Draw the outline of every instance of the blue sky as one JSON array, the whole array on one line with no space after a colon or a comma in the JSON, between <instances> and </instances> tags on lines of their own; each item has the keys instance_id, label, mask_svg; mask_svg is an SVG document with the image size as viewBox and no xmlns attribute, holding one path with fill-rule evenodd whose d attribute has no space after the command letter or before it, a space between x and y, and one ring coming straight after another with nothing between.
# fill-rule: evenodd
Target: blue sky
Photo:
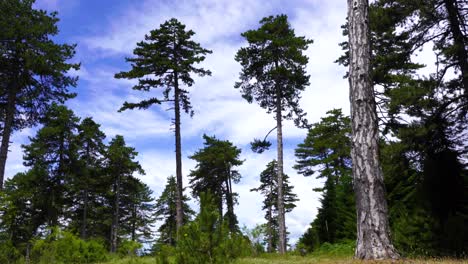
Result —
<instances>
[{"instance_id":1,"label":"blue sky","mask_svg":"<svg viewBox=\"0 0 468 264\"><path fill-rule=\"evenodd\" d=\"M333 62L342 54L338 43L343 41L340 25L346 21L346 0L293 0L287 1L235 0L143 0L139 1L69 0L38 0L35 7L51 11L58 10L60 20L57 41L78 44L75 60L81 62L81 69L73 73L81 77L75 91L78 97L66 103L80 117L91 116L99 123L109 139L120 133L139 153L138 159L146 171L146 175L138 176L153 189L155 197L160 195L168 176L175 174L174 134L170 129L171 112L166 111L167 105L153 107L148 110L138 110L116 113L123 102L146 98L149 94L131 90L134 81L113 79L115 73L130 69L124 58L131 55L137 41L141 41L146 33L174 16L196 32L194 39L213 52L201 66L212 71L212 77L195 78L195 85L189 88L195 112L195 117L182 116L183 165L184 184L188 183L186 176L195 164L187 158L202 146L202 137L204 133L229 140L242 149L242 158L247 161L239 169L243 178L233 189L240 194L239 203L235 209L241 224L250 227L263 222L262 196L248 191L259 184L259 174L276 155L274 149L260 155L250 152L249 143L253 138L262 138L275 124L274 118L256 104L248 104L233 87L241 68L234 59L235 52L247 43L239 36L244 31L257 28L259 20L265 16L286 13L297 34L315 40L307 52L309 59L307 70L311 76L310 85L302 95L301 105L310 121L316 122L331 108L343 108L344 113L349 113L348 84L342 77L347 70ZM313 192L313 188L321 186L322 182L312 177L305 178L291 169L295 162L294 149L305 137L307 131L294 127L293 122L286 122L283 130L285 146L285 171L290 177L300 200L293 212L289 213L286 220L292 243L302 234L316 215L320 194ZM28 143L28 136L34 136L35 129L26 129L13 135L13 143L7 165L7 178L23 170L21 144ZM275 142L274 132L270 139Z\"/></svg>"}]
</instances>

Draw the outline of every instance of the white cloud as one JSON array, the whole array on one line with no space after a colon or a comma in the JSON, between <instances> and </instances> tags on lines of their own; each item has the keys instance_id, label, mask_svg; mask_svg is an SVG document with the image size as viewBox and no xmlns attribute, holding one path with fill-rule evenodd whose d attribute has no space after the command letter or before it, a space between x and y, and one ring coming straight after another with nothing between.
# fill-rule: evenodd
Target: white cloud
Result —
<instances>
[{"instance_id":1,"label":"white cloud","mask_svg":"<svg viewBox=\"0 0 468 264\"><path fill-rule=\"evenodd\" d=\"M180 1L145 0L140 2L132 2L125 8L106 15L92 35L74 37L78 40L79 54L83 64L78 74L81 80L77 90L79 96L67 103L80 117L93 116L109 137L122 133L140 153L138 159L148 174L140 177L159 195L164 187L168 175L175 175L175 160L170 127L171 112L165 111L167 105L153 107L147 110L137 110L116 113L125 100L135 102L150 95L145 93L131 90L134 81L113 79L113 74L131 67L124 64L124 57L130 55L137 42L142 40L147 33L169 18L176 17L196 32L195 39L205 47L214 51L201 66L213 71L213 77L196 78L196 84L190 88L195 115L192 119L184 115L182 121L182 136L184 141L190 143L190 148L184 148L183 156L184 184L188 183L187 176L190 169L196 165L186 157L202 146L201 135L205 133L229 140L243 148L243 157L247 160L240 169L243 176L242 182L233 189L241 194L236 212L241 223L250 227L264 221L260 195L249 191L258 185L259 174L275 156L274 149L262 155L252 154L247 145L254 138L262 138L275 124L275 120L256 104L248 104L233 87L241 68L233 56L244 43L239 33L258 27L258 22L262 17L286 12L291 19L291 23L298 35L304 35L315 40L307 52L309 59L307 70L311 76L310 85L302 95L301 105L308 114L309 121L316 122L331 108L344 108L344 112L348 113L348 81L341 79L346 69L332 62L342 54L338 43L342 41L340 25L345 22L346 10L346 1L288 1L259 1L255 0L223 1L212 0ZM293 212L287 215L287 223L292 242L301 235L315 216L319 194L312 192L312 188L322 185L320 181L298 175L292 168L294 161L293 148L285 148L285 170L290 177L300 200ZM301 141L307 131L294 127L293 122L287 121L284 128L284 143ZM20 169L17 165L21 160L19 149L15 144L7 167L11 171ZM171 139L170 147L163 149L152 149L148 142L155 141L161 142ZM60 1L37 1L53 9L53 4L60 5ZM270 139L275 139L274 132Z\"/></svg>"}]
</instances>

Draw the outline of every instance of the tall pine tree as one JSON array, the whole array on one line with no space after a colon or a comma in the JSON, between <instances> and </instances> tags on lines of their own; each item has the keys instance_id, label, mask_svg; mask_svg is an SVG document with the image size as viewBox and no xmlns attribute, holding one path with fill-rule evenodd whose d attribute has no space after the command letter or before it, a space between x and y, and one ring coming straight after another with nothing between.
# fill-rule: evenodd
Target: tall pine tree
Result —
<instances>
[{"instance_id":1,"label":"tall pine tree","mask_svg":"<svg viewBox=\"0 0 468 264\"><path fill-rule=\"evenodd\" d=\"M241 65L240 81L235 83L235 88L240 88L243 98L250 102L257 101L261 107L266 109L268 113L274 113L276 121L277 139L278 185L279 235L280 244L279 251L283 255L286 251L286 238L285 213L283 191L283 140L282 123L283 119L294 119L296 125L302 126L306 124L303 111L299 106L300 93L309 85L309 77L304 70L309 58L302 54L312 42L304 37L297 37L288 22L286 14L263 18L260 22L261 26L256 30L250 30L241 34L248 42L249 46L240 49L237 53L235 58Z\"/></svg>"},{"instance_id":2,"label":"tall pine tree","mask_svg":"<svg viewBox=\"0 0 468 264\"><path fill-rule=\"evenodd\" d=\"M354 187L356 198L357 220L357 234L356 257L362 259L374 259L399 258L398 254L394 248L390 239L390 229L388 221L388 211L382 170L379 158L379 142L378 123L374 93L371 75L370 58L371 54L370 45L368 18L369 4L367 0L348 0L349 38L349 74L352 134L352 144L351 155L353 162L353 171Z\"/></svg>"},{"instance_id":3,"label":"tall pine tree","mask_svg":"<svg viewBox=\"0 0 468 264\"><path fill-rule=\"evenodd\" d=\"M205 59L205 55L211 53L211 51L203 48L191 39L195 32L191 30L186 31L185 26L176 19L173 18L160 25L159 29L152 30L149 35L146 35L144 41L139 42L134 50L135 57L125 59L132 64L132 69L127 72L121 72L115 75L116 78L134 79L138 79L138 84L132 87L134 90L145 91L149 91L154 88L163 88L162 98L153 97L136 103L131 103L125 102L120 111L137 108L140 109L146 109L155 104L159 104L167 102L173 105L174 113L175 138L176 158L177 202L177 228L181 227L183 223L183 212L182 199L183 195L182 170L181 129L180 114L181 116L181 108L192 116L193 112L188 91L182 88L180 84L183 84L189 87L193 85L194 81L191 75L195 74L200 76L211 75L211 72L202 68L197 68L193 65L200 63Z\"/></svg>"}]
</instances>

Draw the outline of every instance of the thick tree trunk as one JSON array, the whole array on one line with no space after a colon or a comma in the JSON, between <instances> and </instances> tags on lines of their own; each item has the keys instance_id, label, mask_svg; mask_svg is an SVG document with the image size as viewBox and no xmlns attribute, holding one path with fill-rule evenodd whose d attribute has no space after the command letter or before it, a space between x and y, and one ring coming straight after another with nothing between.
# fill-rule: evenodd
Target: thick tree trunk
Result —
<instances>
[{"instance_id":1,"label":"thick tree trunk","mask_svg":"<svg viewBox=\"0 0 468 264\"><path fill-rule=\"evenodd\" d=\"M110 252L115 253L117 249L118 238L119 224L119 218L120 198L120 175L117 175L117 178L114 187L115 198L114 201L114 209L111 230L111 247Z\"/></svg>"},{"instance_id":2,"label":"thick tree trunk","mask_svg":"<svg viewBox=\"0 0 468 264\"><path fill-rule=\"evenodd\" d=\"M4 189L3 188L3 184L5 175L5 170L7 157L9 149L10 139L12 132L15 113L16 93L16 88L10 88L8 92L8 96L6 110L6 114L5 118L1 144L0 149L0 190Z\"/></svg>"},{"instance_id":3,"label":"thick tree trunk","mask_svg":"<svg viewBox=\"0 0 468 264\"><path fill-rule=\"evenodd\" d=\"M464 88L464 93L466 97L466 100L468 100L468 57L466 47L468 45L466 36L464 36L461 30L461 24L459 18L461 17L459 9L455 0L444 0L444 4L447 10L449 23L455 47L455 53L456 59L462 75L462 81Z\"/></svg>"},{"instance_id":4,"label":"thick tree trunk","mask_svg":"<svg viewBox=\"0 0 468 264\"><path fill-rule=\"evenodd\" d=\"M361 259L395 259L399 257L390 240L390 232L387 213L387 205L382 172L379 161L378 128L375 100L370 77L370 50L368 20L368 0L348 0L349 35L350 53L350 68L349 73L352 128L352 152L354 186L356 198L357 220L357 241L355 257Z\"/></svg>"},{"instance_id":5,"label":"thick tree trunk","mask_svg":"<svg viewBox=\"0 0 468 264\"><path fill-rule=\"evenodd\" d=\"M279 236L279 243L278 248L280 254L286 254L286 237L285 214L284 206L283 187L283 153L282 130L282 123L281 90L278 84L276 90L276 105L277 135L277 154L278 164L277 173L278 187L277 191L278 195L278 214Z\"/></svg>"},{"instance_id":6,"label":"thick tree trunk","mask_svg":"<svg viewBox=\"0 0 468 264\"><path fill-rule=\"evenodd\" d=\"M176 195L176 217L177 235L179 230L183 224L183 207L182 203L183 195L182 169L181 145L180 126L180 91L178 85L178 77L177 72L174 75L174 101L175 107L174 105L175 117L175 134L176 156L176 184L177 188Z\"/></svg>"}]
</instances>

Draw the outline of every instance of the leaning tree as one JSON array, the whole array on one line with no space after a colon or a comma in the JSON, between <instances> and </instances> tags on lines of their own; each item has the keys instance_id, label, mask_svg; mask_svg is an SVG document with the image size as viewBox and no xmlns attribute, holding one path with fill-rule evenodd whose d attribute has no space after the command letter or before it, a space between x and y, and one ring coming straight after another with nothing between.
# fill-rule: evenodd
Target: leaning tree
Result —
<instances>
[{"instance_id":1,"label":"leaning tree","mask_svg":"<svg viewBox=\"0 0 468 264\"><path fill-rule=\"evenodd\" d=\"M162 88L162 98L152 97L137 103L133 103L125 102L123 106L119 111L136 108L141 109L146 109L153 105L165 102L173 104L174 114L176 160L177 202L176 200L177 214L176 220L178 230L183 224L183 201L182 166L180 120L181 108L192 117L194 113L191 105L188 91L182 88L180 83L190 87L195 83L191 75L192 73L200 76L211 75L211 72L202 68L197 68L193 65L201 62L205 59L205 55L211 53L211 51L203 48L191 39L195 32L191 30L185 31L185 25L173 18L160 25L159 29L152 30L149 35L146 35L144 41L139 42L133 52L135 56L131 58L126 58L126 61L131 63L132 69L127 72L121 72L115 75L115 78L134 79L138 79L138 84L132 87L135 90L148 92L152 89L157 88Z\"/></svg>"},{"instance_id":2,"label":"leaning tree","mask_svg":"<svg viewBox=\"0 0 468 264\"><path fill-rule=\"evenodd\" d=\"M298 126L306 126L305 114L299 105L300 94L309 84L309 77L305 69L308 59L303 53L313 41L302 37L297 37L288 22L286 14L263 18L260 22L260 28L242 33L250 46L241 48L237 53L235 58L241 65L240 81L235 83L235 88L240 88L243 98L250 102L257 101L261 107L266 109L268 113L275 113L276 127L277 135L277 148L278 206L279 236L279 252L284 254L286 250L286 238L285 215L283 191L283 157L282 124L283 119L293 119ZM265 141L255 140L252 146L261 151L263 147L267 147L271 144Z\"/></svg>"}]
</instances>

